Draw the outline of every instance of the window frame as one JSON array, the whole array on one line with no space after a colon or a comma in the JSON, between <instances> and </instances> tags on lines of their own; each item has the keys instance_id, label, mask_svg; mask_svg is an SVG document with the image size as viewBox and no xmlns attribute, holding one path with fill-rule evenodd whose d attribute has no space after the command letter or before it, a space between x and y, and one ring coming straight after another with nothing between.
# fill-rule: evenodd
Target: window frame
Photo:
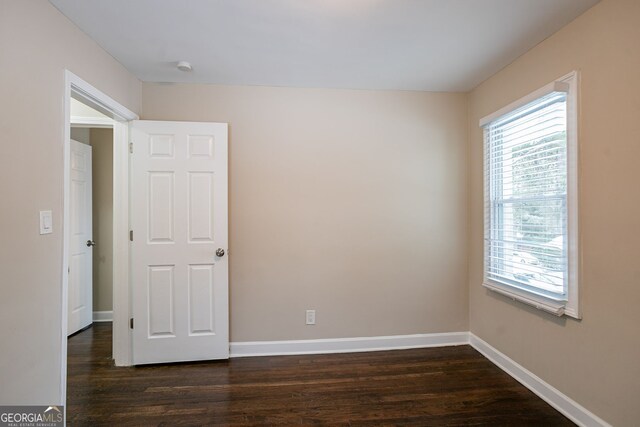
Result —
<instances>
[{"instance_id":1,"label":"window frame","mask_svg":"<svg viewBox=\"0 0 640 427\"><path fill-rule=\"evenodd\" d=\"M579 75L578 71L572 71L537 90L515 101L493 113L479 120L479 125L483 130L483 168L484 178L483 217L484 221L483 270L483 287L557 316L564 315L579 319L581 318L579 299L579 274L580 268L578 213L578 101ZM567 124L566 132L567 136L567 190L566 194L567 212L566 217L567 225L566 229L567 235L566 241L567 255L567 287L566 300L559 300L547 297L528 290L490 279L487 274L488 256L487 234L489 230L489 224L491 220L489 210L489 174L486 169L487 131L488 125L500 118L518 109L553 92L566 92Z\"/></svg>"}]
</instances>

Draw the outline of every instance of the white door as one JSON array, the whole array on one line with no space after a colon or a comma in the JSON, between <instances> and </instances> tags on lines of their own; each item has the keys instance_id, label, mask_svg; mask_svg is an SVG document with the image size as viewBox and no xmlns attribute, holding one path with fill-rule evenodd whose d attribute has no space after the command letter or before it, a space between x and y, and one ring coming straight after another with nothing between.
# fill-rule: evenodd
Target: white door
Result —
<instances>
[{"instance_id":1,"label":"white door","mask_svg":"<svg viewBox=\"0 0 640 427\"><path fill-rule=\"evenodd\" d=\"M68 298L68 334L70 335L84 328L92 323L92 259L93 255L92 226L92 147L71 139L70 162L70 229Z\"/></svg>"},{"instance_id":2,"label":"white door","mask_svg":"<svg viewBox=\"0 0 640 427\"><path fill-rule=\"evenodd\" d=\"M131 263L133 298L133 364L141 364L229 358L228 289L227 168L227 124L186 122L132 121L131 138L133 143L131 204L133 237Z\"/></svg>"}]
</instances>

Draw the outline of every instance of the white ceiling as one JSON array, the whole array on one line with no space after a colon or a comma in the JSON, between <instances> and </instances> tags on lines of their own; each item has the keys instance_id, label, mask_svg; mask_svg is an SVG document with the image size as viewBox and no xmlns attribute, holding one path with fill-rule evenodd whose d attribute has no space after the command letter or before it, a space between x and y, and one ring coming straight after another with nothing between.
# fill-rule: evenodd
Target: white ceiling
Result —
<instances>
[{"instance_id":1,"label":"white ceiling","mask_svg":"<svg viewBox=\"0 0 640 427\"><path fill-rule=\"evenodd\" d=\"M49 0L63 13L141 80L153 82L185 82L233 85L257 85L330 88L448 91L468 91L595 4L599 0L108 0ZM180 72L175 66L179 60L190 61L194 67L191 73Z\"/></svg>"}]
</instances>

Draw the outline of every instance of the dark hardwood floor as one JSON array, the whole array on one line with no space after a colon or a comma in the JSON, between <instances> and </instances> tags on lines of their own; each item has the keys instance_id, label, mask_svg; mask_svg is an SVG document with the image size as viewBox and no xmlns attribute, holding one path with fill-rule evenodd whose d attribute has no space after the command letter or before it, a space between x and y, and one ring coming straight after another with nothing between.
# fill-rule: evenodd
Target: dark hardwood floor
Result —
<instances>
[{"instance_id":1,"label":"dark hardwood floor","mask_svg":"<svg viewBox=\"0 0 640 427\"><path fill-rule=\"evenodd\" d=\"M107 425L111 426L182 425L383 425L446 426L465 425L562 426L572 423L469 346L378 352L343 354L240 358L222 361L125 368L114 368L111 358L111 324L98 324L70 338L68 344L68 383L67 420L69 425Z\"/></svg>"}]
</instances>

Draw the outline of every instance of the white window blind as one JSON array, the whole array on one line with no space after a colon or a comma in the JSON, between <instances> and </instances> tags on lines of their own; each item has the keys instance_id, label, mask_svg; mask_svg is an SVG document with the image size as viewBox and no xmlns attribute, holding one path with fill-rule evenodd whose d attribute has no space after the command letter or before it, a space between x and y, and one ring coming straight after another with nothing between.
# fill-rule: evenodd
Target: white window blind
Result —
<instances>
[{"instance_id":1,"label":"white window blind","mask_svg":"<svg viewBox=\"0 0 640 427\"><path fill-rule=\"evenodd\" d=\"M493 119L485 125L485 280L556 301L567 301L568 295L567 158L567 92L553 91L534 100L521 107Z\"/></svg>"}]
</instances>

